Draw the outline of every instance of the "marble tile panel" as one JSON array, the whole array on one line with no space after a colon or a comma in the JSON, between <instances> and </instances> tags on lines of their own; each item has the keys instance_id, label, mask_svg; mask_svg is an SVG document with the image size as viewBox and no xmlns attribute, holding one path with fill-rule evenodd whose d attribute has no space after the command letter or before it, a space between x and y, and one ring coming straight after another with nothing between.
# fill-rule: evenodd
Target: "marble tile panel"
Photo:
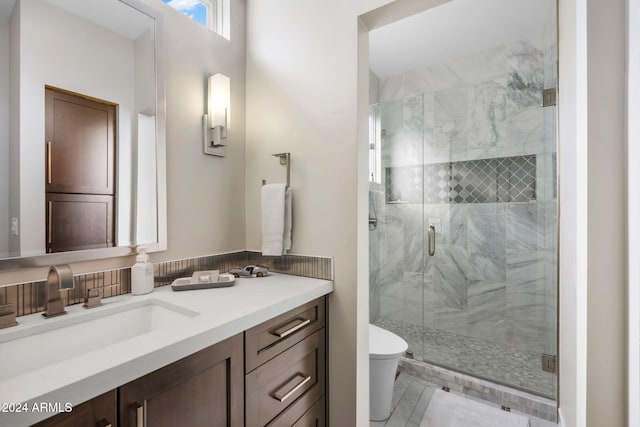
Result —
<instances>
[{"instance_id":1,"label":"marble tile panel","mask_svg":"<svg viewBox=\"0 0 640 427\"><path fill-rule=\"evenodd\" d=\"M467 238L467 246L470 264L466 269L468 279L484 281L488 280L501 282L506 280L506 230L504 225L506 218L505 207L501 204L474 204L468 209Z\"/></svg>"},{"instance_id":2,"label":"marble tile panel","mask_svg":"<svg viewBox=\"0 0 640 427\"><path fill-rule=\"evenodd\" d=\"M403 250L404 254L403 271L408 272L421 272L424 260L426 243L425 238L426 234L423 225L423 205L417 204L415 205L406 205L399 207L403 212L403 233L404 239Z\"/></svg>"},{"instance_id":3,"label":"marble tile panel","mask_svg":"<svg viewBox=\"0 0 640 427\"><path fill-rule=\"evenodd\" d=\"M538 154L545 151L545 134L544 123L545 107L536 106L514 110L510 110L508 114L508 126L510 137L499 144L498 150L501 156L512 156L532 154Z\"/></svg>"},{"instance_id":4,"label":"marble tile panel","mask_svg":"<svg viewBox=\"0 0 640 427\"><path fill-rule=\"evenodd\" d=\"M403 87L405 96L413 95L438 91L458 86L464 83L464 79L456 69L452 68L451 64L444 62L429 67L414 70L404 73Z\"/></svg>"},{"instance_id":5,"label":"marble tile panel","mask_svg":"<svg viewBox=\"0 0 640 427\"><path fill-rule=\"evenodd\" d=\"M507 92L504 80L491 80L477 83L469 88L469 106L467 152L467 159L483 159L498 156L497 147L506 144L509 139L509 130L507 124Z\"/></svg>"},{"instance_id":6,"label":"marble tile panel","mask_svg":"<svg viewBox=\"0 0 640 427\"><path fill-rule=\"evenodd\" d=\"M449 241L451 245L459 246L463 248L467 248L467 231L469 210L474 208L472 205L458 204L450 205L450 210Z\"/></svg>"},{"instance_id":7,"label":"marble tile panel","mask_svg":"<svg viewBox=\"0 0 640 427\"><path fill-rule=\"evenodd\" d=\"M449 244L451 208L456 205L445 204L426 204L423 206L424 212L424 235L426 236L430 225L434 225L435 229L436 247L437 249L440 245ZM425 237L425 245L428 244Z\"/></svg>"},{"instance_id":8,"label":"marble tile panel","mask_svg":"<svg viewBox=\"0 0 640 427\"><path fill-rule=\"evenodd\" d=\"M453 258L447 245L442 245L431 258L433 259L429 273L433 281L434 290L437 300L442 307L454 309L464 309L467 304L467 277L463 265L458 264L457 260Z\"/></svg>"},{"instance_id":9,"label":"marble tile panel","mask_svg":"<svg viewBox=\"0 0 640 427\"><path fill-rule=\"evenodd\" d=\"M423 143L422 132L410 129L403 129L390 133L388 138L383 144L387 144L387 155L388 163L385 165L394 167L420 165L423 163Z\"/></svg>"},{"instance_id":10,"label":"marble tile panel","mask_svg":"<svg viewBox=\"0 0 640 427\"><path fill-rule=\"evenodd\" d=\"M468 151L468 127L469 91L468 87L462 86L435 92L434 97L433 133L434 143L437 147L448 147L451 160L466 160Z\"/></svg>"},{"instance_id":11,"label":"marble tile panel","mask_svg":"<svg viewBox=\"0 0 640 427\"><path fill-rule=\"evenodd\" d=\"M451 157L449 139L441 136L436 138L436 126L436 113L435 94L432 92L423 95L423 107L424 115L423 119L424 129L424 164L432 164L445 162L449 162Z\"/></svg>"},{"instance_id":12,"label":"marble tile panel","mask_svg":"<svg viewBox=\"0 0 640 427\"><path fill-rule=\"evenodd\" d=\"M390 297L382 295L380 297L380 319L386 319L399 321L404 322L404 302L402 298Z\"/></svg>"},{"instance_id":13,"label":"marble tile panel","mask_svg":"<svg viewBox=\"0 0 640 427\"><path fill-rule=\"evenodd\" d=\"M455 58L449 61L453 69L460 69L459 72L465 83L472 83L495 79L499 79L506 78L507 49L506 45L501 45L496 47L485 50L460 58ZM457 62L461 65L452 65Z\"/></svg>"},{"instance_id":14,"label":"marble tile panel","mask_svg":"<svg viewBox=\"0 0 640 427\"><path fill-rule=\"evenodd\" d=\"M508 336L510 344L522 349L541 352L545 345L545 329L544 310L545 294L544 290L545 276L544 264L537 250L507 250L507 315L510 322Z\"/></svg>"},{"instance_id":15,"label":"marble tile panel","mask_svg":"<svg viewBox=\"0 0 640 427\"><path fill-rule=\"evenodd\" d=\"M506 283L500 282L470 281L468 288L468 336L478 339L502 343L506 342L508 323L506 313Z\"/></svg>"},{"instance_id":16,"label":"marble tile panel","mask_svg":"<svg viewBox=\"0 0 640 427\"><path fill-rule=\"evenodd\" d=\"M506 249L537 249L542 248L544 241L543 226L539 221L539 217L538 213L539 207L537 203L510 203L505 205L506 211Z\"/></svg>"},{"instance_id":17,"label":"marble tile panel","mask_svg":"<svg viewBox=\"0 0 640 427\"><path fill-rule=\"evenodd\" d=\"M381 129L385 130L388 136L389 132L400 130L403 128L403 98L392 100L380 103L380 123Z\"/></svg>"},{"instance_id":18,"label":"marble tile panel","mask_svg":"<svg viewBox=\"0 0 640 427\"><path fill-rule=\"evenodd\" d=\"M415 96L408 96L403 98L403 128L422 134L424 127L424 121L423 98L422 94Z\"/></svg>"},{"instance_id":19,"label":"marble tile panel","mask_svg":"<svg viewBox=\"0 0 640 427\"><path fill-rule=\"evenodd\" d=\"M381 103L385 103L391 101L400 100L404 95L404 77L401 73L401 75L393 76L380 80L379 93L379 99Z\"/></svg>"},{"instance_id":20,"label":"marble tile panel","mask_svg":"<svg viewBox=\"0 0 640 427\"><path fill-rule=\"evenodd\" d=\"M540 48L536 46L530 41L522 40L508 46L507 61L508 83L507 82L508 104L508 108L515 109L542 105L542 92L544 80L544 70L543 53Z\"/></svg>"}]
</instances>

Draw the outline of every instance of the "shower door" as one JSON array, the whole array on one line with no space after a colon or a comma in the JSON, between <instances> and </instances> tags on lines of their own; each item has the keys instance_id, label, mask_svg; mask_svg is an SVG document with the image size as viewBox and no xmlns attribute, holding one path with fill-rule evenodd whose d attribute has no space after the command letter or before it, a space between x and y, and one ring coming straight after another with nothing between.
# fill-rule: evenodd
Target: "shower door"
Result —
<instances>
[{"instance_id":1,"label":"shower door","mask_svg":"<svg viewBox=\"0 0 640 427\"><path fill-rule=\"evenodd\" d=\"M554 399L558 383L553 367L557 350L557 251L556 108L554 99L556 80L555 8L550 8L549 24L535 37L513 41L426 69L411 71L381 80L379 87L379 143L372 141L372 151L380 149L379 173L373 173L370 185L370 216L376 219L370 234L371 321L405 338L415 359Z\"/></svg>"}]
</instances>

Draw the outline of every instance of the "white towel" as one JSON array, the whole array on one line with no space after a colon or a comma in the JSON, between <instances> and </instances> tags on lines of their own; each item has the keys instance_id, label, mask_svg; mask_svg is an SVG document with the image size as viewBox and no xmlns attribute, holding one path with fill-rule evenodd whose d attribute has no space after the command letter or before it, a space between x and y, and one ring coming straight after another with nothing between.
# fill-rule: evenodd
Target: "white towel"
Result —
<instances>
[{"instance_id":1,"label":"white towel","mask_svg":"<svg viewBox=\"0 0 640 427\"><path fill-rule=\"evenodd\" d=\"M278 256L282 255L291 248L291 229L292 225L291 212L291 190L286 188L286 184L271 184L262 186L262 254L268 256Z\"/></svg>"}]
</instances>

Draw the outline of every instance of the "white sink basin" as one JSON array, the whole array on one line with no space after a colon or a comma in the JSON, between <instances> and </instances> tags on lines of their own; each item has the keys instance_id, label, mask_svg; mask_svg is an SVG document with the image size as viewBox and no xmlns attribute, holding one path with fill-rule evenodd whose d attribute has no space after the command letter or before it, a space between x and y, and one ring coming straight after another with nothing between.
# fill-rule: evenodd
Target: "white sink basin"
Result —
<instances>
[{"instance_id":1,"label":"white sink basin","mask_svg":"<svg viewBox=\"0 0 640 427\"><path fill-rule=\"evenodd\" d=\"M32 326L28 325L13 331L7 329L0 334L0 353L2 360L0 367L0 381L32 371L86 353L154 331L170 327L199 314L185 308L156 299L148 299L111 307L107 306L74 312L58 318L48 319L37 319Z\"/></svg>"}]
</instances>

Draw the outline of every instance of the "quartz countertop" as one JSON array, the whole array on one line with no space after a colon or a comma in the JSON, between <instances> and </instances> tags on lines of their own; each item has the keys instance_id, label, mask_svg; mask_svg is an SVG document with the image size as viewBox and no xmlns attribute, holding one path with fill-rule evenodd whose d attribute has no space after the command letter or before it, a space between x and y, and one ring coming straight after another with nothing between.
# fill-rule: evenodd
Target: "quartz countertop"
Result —
<instances>
[{"instance_id":1,"label":"quartz countertop","mask_svg":"<svg viewBox=\"0 0 640 427\"><path fill-rule=\"evenodd\" d=\"M87 310L78 304L66 308L68 315L45 320L40 313L17 318L20 325L0 331L0 343L16 333L28 333L29 329L47 324L54 330L56 322L129 304L139 304L144 301L177 306L191 312L193 316L168 326L121 341L15 376L6 375L0 381L0 426L27 426L56 414L33 411L34 405L52 403L63 407L69 403L74 406L228 338L301 305L332 292L333 286L331 281L274 273L262 278L238 278L232 287L176 292L169 286L157 288L150 294L140 296L126 295L103 299L103 306ZM29 350L47 358L47 348L34 348ZM78 340L82 337L68 336L58 344L63 347L66 340ZM16 412L19 403L23 412ZM0 351L0 365L4 357Z\"/></svg>"}]
</instances>

